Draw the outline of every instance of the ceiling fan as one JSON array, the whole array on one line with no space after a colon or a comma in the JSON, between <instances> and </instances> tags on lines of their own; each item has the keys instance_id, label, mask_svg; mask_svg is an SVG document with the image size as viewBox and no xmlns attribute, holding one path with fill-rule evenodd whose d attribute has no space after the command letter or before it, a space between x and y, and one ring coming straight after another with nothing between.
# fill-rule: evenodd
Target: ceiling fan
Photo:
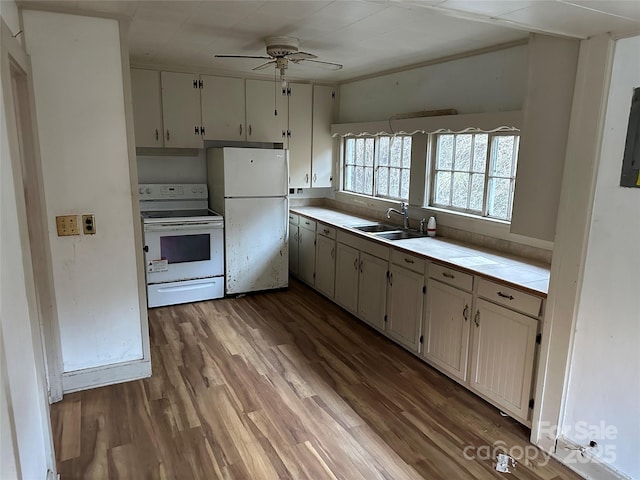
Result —
<instances>
[{"instance_id":1,"label":"ceiling fan","mask_svg":"<svg viewBox=\"0 0 640 480\"><path fill-rule=\"evenodd\" d=\"M280 78L281 82L285 82L284 78L285 70L288 68L289 62L296 64L303 62L309 62L321 67L337 70L343 69L343 65L336 63L317 60L317 56L313 54L299 51L299 41L297 38L288 36L271 36L264 38L267 56L237 55L215 55L216 58L239 58L264 59L268 61L252 69L256 71L267 68L273 64L280 73Z\"/></svg>"}]
</instances>

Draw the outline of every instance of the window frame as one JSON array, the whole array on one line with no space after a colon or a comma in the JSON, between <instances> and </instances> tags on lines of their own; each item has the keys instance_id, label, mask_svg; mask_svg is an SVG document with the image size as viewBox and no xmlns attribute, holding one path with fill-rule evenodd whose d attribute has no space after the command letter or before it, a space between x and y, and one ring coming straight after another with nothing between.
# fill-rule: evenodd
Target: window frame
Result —
<instances>
[{"instance_id":1,"label":"window frame","mask_svg":"<svg viewBox=\"0 0 640 480\"><path fill-rule=\"evenodd\" d=\"M490 131L465 131L457 132L445 131L429 134L426 175L428 180L424 183L428 186L424 208L432 208L454 213L461 213L475 217L479 219L510 223L513 209L513 200L515 187L521 131L517 129ZM453 167L455 166L455 136L460 135L469 135L473 135L471 146L472 153L474 147L475 135L482 134L487 134L487 155L485 160L482 207L482 211L435 203L435 184L437 171L445 171L456 172ZM495 139L502 136L511 136L516 137L513 147L515 158L511 165L511 176L490 175L496 158L496 154L493 147ZM490 197L489 182L493 178L510 180L508 215L508 219L489 215L489 201ZM437 170L438 138L442 135L454 135L452 158L452 168L448 170L443 169ZM471 178L473 171L471 166L469 171L458 170L459 172L468 173ZM469 181L469 199L471 188L471 181ZM453 194L453 188L451 188L450 199Z\"/></svg>"},{"instance_id":2,"label":"window frame","mask_svg":"<svg viewBox=\"0 0 640 480\"><path fill-rule=\"evenodd\" d=\"M404 134L386 134L384 135L370 135L348 136L343 138L342 152L342 168L341 191L345 193L359 195L382 200L408 202L411 182L411 163L413 150L413 140L412 135ZM357 151L357 141L360 139L373 139L374 143L373 150L373 165L369 167L365 164L361 165L357 165L357 163L348 163L347 158L347 143L350 139L354 141L354 152ZM392 170L397 170L400 179L398 185L400 189L399 194L402 190L402 180L403 172L407 172L408 177L407 192L406 198L396 197L388 195L389 191L389 180L387 180L387 195L378 194L380 184L379 175L381 169L386 169L388 173L387 179L390 179ZM354 174L356 168L372 169L372 175L371 194L346 189L347 175L346 171L349 166L354 167ZM391 154L392 142L394 138L400 139L400 161L399 165L391 165ZM380 166L380 154L381 152L380 141L383 136L389 138L389 143L387 151L387 164ZM405 157L405 145L407 137L410 140L409 145L408 166L404 166L403 162Z\"/></svg>"}]
</instances>

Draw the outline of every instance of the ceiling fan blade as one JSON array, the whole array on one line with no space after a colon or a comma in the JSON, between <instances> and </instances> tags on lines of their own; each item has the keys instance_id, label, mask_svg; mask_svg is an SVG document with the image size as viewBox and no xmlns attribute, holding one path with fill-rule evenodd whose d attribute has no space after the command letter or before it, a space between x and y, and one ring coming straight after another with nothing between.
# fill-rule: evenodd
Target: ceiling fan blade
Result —
<instances>
[{"instance_id":1,"label":"ceiling fan blade","mask_svg":"<svg viewBox=\"0 0 640 480\"><path fill-rule=\"evenodd\" d=\"M273 57L265 56L260 56L240 55L219 55L217 54L213 57L220 58L237 58L258 59L270 59Z\"/></svg>"},{"instance_id":2,"label":"ceiling fan blade","mask_svg":"<svg viewBox=\"0 0 640 480\"><path fill-rule=\"evenodd\" d=\"M286 55L287 58L291 60L298 60L315 59L318 57L317 56L313 54L305 52L296 52L289 55Z\"/></svg>"},{"instance_id":3,"label":"ceiling fan blade","mask_svg":"<svg viewBox=\"0 0 640 480\"><path fill-rule=\"evenodd\" d=\"M267 62L256 67L252 69L254 71L261 70L266 68L276 63L275 59L271 61Z\"/></svg>"},{"instance_id":4,"label":"ceiling fan blade","mask_svg":"<svg viewBox=\"0 0 640 480\"><path fill-rule=\"evenodd\" d=\"M309 63L318 64L315 66L327 68L334 70L339 70L343 68L343 66L344 65L335 63L311 59L302 59L298 60L294 60L294 63L298 64L302 62Z\"/></svg>"}]
</instances>

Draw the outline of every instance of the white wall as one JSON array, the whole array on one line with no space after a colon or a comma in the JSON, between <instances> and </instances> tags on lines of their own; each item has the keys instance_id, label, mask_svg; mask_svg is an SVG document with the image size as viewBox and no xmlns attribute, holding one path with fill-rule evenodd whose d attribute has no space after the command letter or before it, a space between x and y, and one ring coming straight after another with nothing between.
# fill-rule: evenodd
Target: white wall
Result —
<instances>
[{"instance_id":1,"label":"white wall","mask_svg":"<svg viewBox=\"0 0 640 480\"><path fill-rule=\"evenodd\" d=\"M138 183L207 183L207 176L206 153L204 149L198 149L197 155L191 156L167 155L137 155L137 161Z\"/></svg>"},{"instance_id":2,"label":"white wall","mask_svg":"<svg viewBox=\"0 0 640 480\"><path fill-rule=\"evenodd\" d=\"M50 217L48 224L62 349L63 369L65 373L143 358L143 343L135 251L133 215L128 152L119 26L117 21L37 11L24 11L25 44L32 61L37 118L40 140L46 203ZM55 215L95 214L97 234L88 236L57 237Z\"/></svg>"},{"instance_id":3,"label":"white wall","mask_svg":"<svg viewBox=\"0 0 640 480\"><path fill-rule=\"evenodd\" d=\"M576 429L577 422L585 422L589 425L598 425L602 422L618 429L615 438L601 439L594 437L600 446L614 445L615 461L606 451L599 454L602 459L632 478L640 478L640 329L640 311L638 307L638 294L640 290L640 189L622 188L619 183L631 98L634 87L640 87L640 64L637 59L640 48L640 36L617 41L604 129L583 281L578 308L574 344L562 432L565 437L578 444L589 443Z\"/></svg>"},{"instance_id":4,"label":"white wall","mask_svg":"<svg viewBox=\"0 0 640 480\"><path fill-rule=\"evenodd\" d=\"M340 85L340 123L384 120L395 114L437 109L454 108L460 113L476 113L521 110L527 87L528 46L524 45L451 61L348 83Z\"/></svg>"},{"instance_id":5,"label":"white wall","mask_svg":"<svg viewBox=\"0 0 640 480\"><path fill-rule=\"evenodd\" d=\"M0 98L0 325L0 447L0 478L44 479L48 469L55 471L44 371L42 348L39 331L34 331L38 324L32 275L28 271L31 267L30 253L24 216L19 214L18 200L22 200L22 213L24 208L22 185L14 183L14 178L21 178L20 172L14 172L18 145L14 126L11 130L14 150L10 149L8 119L14 116L3 94ZM10 91L10 79L6 74L6 43L2 49L3 70L0 85L0 92L4 93L3 87Z\"/></svg>"}]
</instances>

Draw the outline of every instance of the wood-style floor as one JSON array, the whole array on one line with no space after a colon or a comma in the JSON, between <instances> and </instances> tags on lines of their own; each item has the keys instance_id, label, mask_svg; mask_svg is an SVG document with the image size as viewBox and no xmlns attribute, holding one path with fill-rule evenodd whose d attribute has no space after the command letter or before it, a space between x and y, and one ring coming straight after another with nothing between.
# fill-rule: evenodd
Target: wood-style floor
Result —
<instances>
[{"instance_id":1,"label":"wood-style floor","mask_svg":"<svg viewBox=\"0 0 640 480\"><path fill-rule=\"evenodd\" d=\"M153 378L66 395L63 401L51 407L58 467L62 480L75 479L346 479L493 479L575 479L580 478L554 460L542 458L519 462L510 474L495 472L495 445L517 455L527 443L527 430L454 382L445 377L302 284L293 281L287 291L149 310Z\"/></svg>"}]
</instances>

